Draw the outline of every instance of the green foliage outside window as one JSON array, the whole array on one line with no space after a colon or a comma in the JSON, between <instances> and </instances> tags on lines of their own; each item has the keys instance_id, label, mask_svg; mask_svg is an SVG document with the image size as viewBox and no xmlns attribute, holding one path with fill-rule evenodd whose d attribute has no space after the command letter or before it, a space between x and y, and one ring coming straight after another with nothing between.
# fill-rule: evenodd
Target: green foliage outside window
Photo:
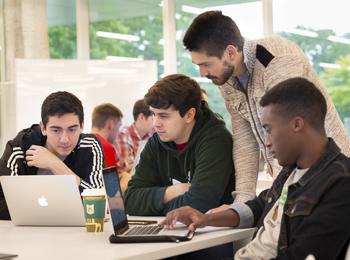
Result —
<instances>
[{"instance_id":1,"label":"green foliage outside window","mask_svg":"<svg viewBox=\"0 0 350 260\"><path fill-rule=\"evenodd\" d=\"M350 119L350 54L338 59L335 63L341 66L339 69L327 69L320 73L320 77L322 81L328 88L328 90L336 106L338 113L344 122L346 117Z\"/></svg>"},{"instance_id":2,"label":"green foliage outside window","mask_svg":"<svg viewBox=\"0 0 350 260\"><path fill-rule=\"evenodd\" d=\"M309 28L299 27L299 29L305 29L309 31L315 31L318 35L317 39L288 33L281 33L281 35L297 43L303 50L313 64L314 68L320 77L321 80L326 87L331 96L339 114L342 120L345 121L345 119L350 117L350 45L342 43L333 42L327 39L330 36L335 36L335 32L331 30L313 30ZM332 68L326 69L321 67L319 63L327 63L338 64L340 68ZM350 32L342 37L350 38Z\"/></svg>"},{"instance_id":3,"label":"green foliage outside window","mask_svg":"<svg viewBox=\"0 0 350 260\"><path fill-rule=\"evenodd\" d=\"M159 42L163 38L162 19L160 16L146 16L142 17L135 17L131 19L119 19L90 23L90 53L92 59L103 59L107 56L114 56L131 57L158 61L158 75L163 74L163 67L159 63L163 58L163 47ZM327 88L335 104L340 116L343 120L350 117L350 46L346 44L330 42L327 37L336 34L331 30L317 30L318 38L312 38L286 33L281 33L281 35L297 43L304 51L312 63L320 78ZM51 58L62 59L72 59L76 58L76 32L75 25L57 26L49 28L49 36L50 54ZM195 65L191 64L191 59L189 53L183 49L182 42L182 38L186 29L191 22L195 15L180 13L177 17L178 38L177 45L178 72L194 77L199 77L199 73ZM209 106L216 112L220 114L224 117L228 129L231 129L230 117L226 109L222 98L217 87L211 83L200 83L201 87L205 89L208 93L209 99ZM102 38L96 36L96 31L114 32L124 34L132 34L140 37L140 41L134 42L125 41ZM322 62L340 64L340 69L325 69L318 65ZM343 36L350 39L350 33ZM299 27L303 30L308 28Z\"/></svg>"},{"instance_id":4,"label":"green foliage outside window","mask_svg":"<svg viewBox=\"0 0 350 260\"><path fill-rule=\"evenodd\" d=\"M72 59L76 58L76 29L75 25L71 25L67 26L58 26L50 27L48 31L49 35L49 45L50 57L53 59Z\"/></svg>"}]
</instances>

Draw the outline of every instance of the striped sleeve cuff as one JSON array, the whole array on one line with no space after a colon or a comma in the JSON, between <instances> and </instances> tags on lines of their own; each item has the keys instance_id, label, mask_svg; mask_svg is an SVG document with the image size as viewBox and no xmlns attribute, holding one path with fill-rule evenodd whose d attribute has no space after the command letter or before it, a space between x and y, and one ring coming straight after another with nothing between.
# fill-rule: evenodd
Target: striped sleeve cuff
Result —
<instances>
[{"instance_id":1,"label":"striped sleeve cuff","mask_svg":"<svg viewBox=\"0 0 350 260\"><path fill-rule=\"evenodd\" d=\"M254 223L254 218L252 210L245 204L243 203L232 203L229 208L235 211L236 211L239 216L240 220L239 225L235 228L245 228L252 227Z\"/></svg>"}]
</instances>

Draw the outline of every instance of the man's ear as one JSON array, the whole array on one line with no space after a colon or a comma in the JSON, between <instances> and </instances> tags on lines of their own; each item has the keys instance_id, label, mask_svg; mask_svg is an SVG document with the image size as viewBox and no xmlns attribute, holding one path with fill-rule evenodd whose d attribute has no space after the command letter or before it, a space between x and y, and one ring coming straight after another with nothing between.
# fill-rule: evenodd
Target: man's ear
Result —
<instances>
[{"instance_id":1,"label":"man's ear","mask_svg":"<svg viewBox=\"0 0 350 260\"><path fill-rule=\"evenodd\" d=\"M139 113L138 117L137 115L137 120L142 121L146 118L145 117L143 113Z\"/></svg>"},{"instance_id":2,"label":"man's ear","mask_svg":"<svg viewBox=\"0 0 350 260\"><path fill-rule=\"evenodd\" d=\"M186 118L186 122L188 123L192 122L195 118L196 113L196 109L195 108L191 108L186 112L185 116Z\"/></svg>"},{"instance_id":3,"label":"man's ear","mask_svg":"<svg viewBox=\"0 0 350 260\"><path fill-rule=\"evenodd\" d=\"M233 61L231 60L234 60L237 55L238 51L237 47L233 45L228 45L226 48L226 52L229 59L229 60Z\"/></svg>"},{"instance_id":4,"label":"man's ear","mask_svg":"<svg viewBox=\"0 0 350 260\"><path fill-rule=\"evenodd\" d=\"M40 122L40 127L42 134L42 135L46 136L47 135L46 130L46 128L42 122Z\"/></svg>"},{"instance_id":5,"label":"man's ear","mask_svg":"<svg viewBox=\"0 0 350 260\"><path fill-rule=\"evenodd\" d=\"M109 119L105 122L105 124L103 128L104 129L110 130L112 127L112 121L113 120Z\"/></svg>"},{"instance_id":6,"label":"man's ear","mask_svg":"<svg viewBox=\"0 0 350 260\"><path fill-rule=\"evenodd\" d=\"M293 129L295 132L299 132L303 130L305 126L305 122L303 118L298 116L294 118L293 121Z\"/></svg>"}]
</instances>

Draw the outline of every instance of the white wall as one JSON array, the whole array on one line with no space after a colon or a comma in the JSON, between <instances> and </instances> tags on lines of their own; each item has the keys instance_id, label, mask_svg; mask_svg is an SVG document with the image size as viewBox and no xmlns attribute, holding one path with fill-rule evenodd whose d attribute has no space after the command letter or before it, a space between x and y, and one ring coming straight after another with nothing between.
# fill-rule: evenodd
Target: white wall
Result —
<instances>
[{"instance_id":1,"label":"white wall","mask_svg":"<svg viewBox=\"0 0 350 260\"><path fill-rule=\"evenodd\" d=\"M91 129L91 114L94 107L99 104L109 102L117 106L124 113L123 124L129 124L133 122L132 113L132 109L135 101L142 98L149 88L154 84L157 79L157 65L155 61L117 61L95 60L43 60L17 59L15 65L15 73L16 83L1 87L14 95L7 95L6 102L10 105L1 107L6 111L2 111L3 120L2 139L2 152L7 139L13 138L16 133L22 129L30 126L31 124L40 122L40 115L41 105L44 99L51 93L60 90L65 90L71 92L79 97L83 103L85 115L85 124L84 131L88 133ZM15 129L9 132L5 129ZM14 110L9 107L14 107Z\"/></svg>"}]
</instances>

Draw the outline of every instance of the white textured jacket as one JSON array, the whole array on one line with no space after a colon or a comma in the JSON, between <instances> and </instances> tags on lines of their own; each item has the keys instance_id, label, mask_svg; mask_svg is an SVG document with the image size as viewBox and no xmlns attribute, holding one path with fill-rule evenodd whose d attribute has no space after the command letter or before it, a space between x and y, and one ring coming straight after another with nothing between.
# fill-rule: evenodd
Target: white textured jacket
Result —
<instances>
[{"instance_id":1,"label":"white textured jacket","mask_svg":"<svg viewBox=\"0 0 350 260\"><path fill-rule=\"evenodd\" d=\"M350 141L347 135L346 130L326 89L321 82L303 52L297 45L286 39L274 36L252 41L250 40L245 40L243 51L244 61L249 74L248 87L242 91L242 87L238 81L233 77L223 85L219 87L227 108L231 116L233 136L233 156L235 168L236 184L235 201L245 201L255 196L260 150L263 156L270 174L275 177L279 172L281 168L268 152L264 142L264 135L261 120L261 109L259 102L263 95L271 88L280 82L289 78L296 77L303 77L314 83L318 87L325 97L327 102L326 129L327 135L333 138L344 154L350 156Z\"/></svg>"}]
</instances>

